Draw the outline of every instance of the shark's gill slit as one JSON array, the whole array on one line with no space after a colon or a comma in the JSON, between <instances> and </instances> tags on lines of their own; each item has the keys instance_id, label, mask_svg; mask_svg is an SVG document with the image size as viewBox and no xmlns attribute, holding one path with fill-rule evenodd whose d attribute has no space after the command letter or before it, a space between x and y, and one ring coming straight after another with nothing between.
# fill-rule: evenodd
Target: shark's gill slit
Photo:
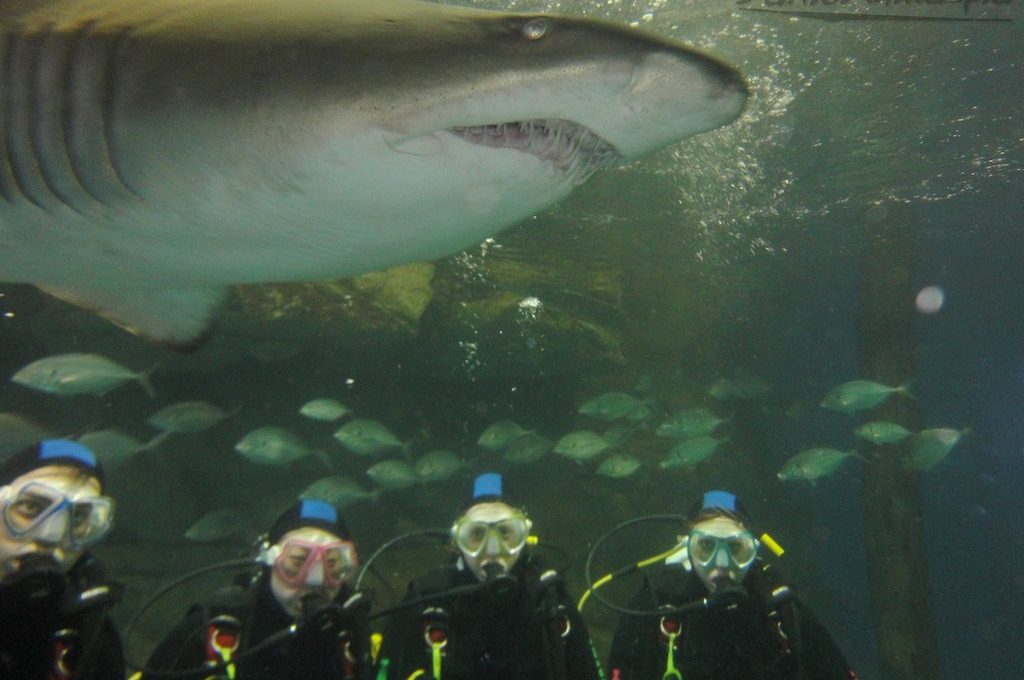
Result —
<instances>
[{"instance_id":1,"label":"shark's gill slit","mask_svg":"<svg viewBox=\"0 0 1024 680\"><path fill-rule=\"evenodd\" d=\"M82 152L83 146L79 133L83 121L88 122L89 107L83 104L93 93L89 91L88 73L92 64L87 58L85 48L96 21L84 23L69 39L62 82L63 88L63 103L61 115L61 128L65 151L72 175L78 186L94 200L102 204L106 204L102 193L90 185L90 178L99 175L101 171L90 165L90 159Z\"/></svg>"},{"instance_id":2,"label":"shark's gill slit","mask_svg":"<svg viewBox=\"0 0 1024 680\"><path fill-rule=\"evenodd\" d=\"M450 132L469 142L488 146L515 149L553 163L556 168L570 176L574 184L582 184L597 170L616 161L621 156L614 147L589 129L571 121L557 120L534 120L487 125L450 128Z\"/></svg>"},{"instance_id":3,"label":"shark's gill slit","mask_svg":"<svg viewBox=\"0 0 1024 680\"><path fill-rule=\"evenodd\" d=\"M139 192L128 182L119 159L114 130L116 122L115 115L118 99L118 86L121 81L120 69L122 64L123 52L131 34L131 28L126 28L113 37L105 39L104 46L108 51L104 72L102 106L101 111L104 146L108 163L117 182L133 196L140 197Z\"/></svg>"},{"instance_id":4,"label":"shark's gill slit","mask_svg":"<svg viewBox=\"0 0 1024 680\"><path fill-rule=\"evenodd\" d=\"M3 85L4 107L4 140L10 176L18 193L38 208L44 209L43 203L35 197L32 191L29 170L25 167L24 150L18 147L19 135L25 135L29 118L23 107L28 106L28 85L24 80L31 77L31 71L20 62L24 61L24 50L31 50L32 37L21 38L11 34L8 39L4 61Z\"/></svg>"},{"instance_id":5,"label":"shark's gill slit","mask_svg":"<svg viewBox=\"0 0 1024 680\"><path fill-rule=\"evenodd\" d=\"M31 58L29 93L30 124L28 138L28 145L38 170L39 176L48 193L61 204L80 213L74 198L64 185L68 168L62 128L60 128L63 99L60 95L64 87L63 79L66 70L62 67L68 43L63 36L56 34L52 24L48 24L35 36L34 43L36 48Z\"/></svg>"}]
</instances>

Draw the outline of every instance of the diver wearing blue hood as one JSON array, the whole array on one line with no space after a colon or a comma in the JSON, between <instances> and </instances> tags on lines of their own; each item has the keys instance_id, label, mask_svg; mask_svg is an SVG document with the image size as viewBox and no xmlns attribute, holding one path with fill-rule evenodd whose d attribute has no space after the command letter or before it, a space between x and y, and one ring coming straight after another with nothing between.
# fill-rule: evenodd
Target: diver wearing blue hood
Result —
<instances>
[{"instance_id":1,"label":"diver wearing blue hood","mask_svg":"<svg viewBox=\"0 0 1024 680\"><path fill-rule=\"evenodd\" d=\"M234 586L220 591L205 604L192 607L182 622L163 639L147 663L143 678L167 677L163 671L176 671L172 677L198 679L227 677L233 680L305 680L309 678L348 680L368 680L371 672L368 615L369 602L349 586L358 568L356 550L346 525L334 506L322 500L304 499L289 508L275 522L263 542L257 561L260 570L246 588Z\"/></svg>"},{"instance_id":2,"label":"diver wearing blue hood","mask_svg":"<svg viewBox=\"0 0 1024 680\"><path fill-rule=\"evenodd\" d=\"M611 677L615 680L645 680L652 678L701 680L853 680L857 677L826 630L758 554L760 543L752 531L750 521L738 497L726 491L709 491L690 509L684 547L645 582L628 607L632 610L667 611L663 616L623 616L614 636L610 658Z\"/></svg>"},{"instance_id":3,"label":"diver wearing blue hood","mask_svg":"<svg viewBox=\"0 0 1024 680\"><path fill-rule=\"evenodd\" d=\"M71 440L45 440L10 457L0 469L0 678L7 680L123 680L124 663L120 638L109 615L110 608L120 599L121 587L107 580L101 566L88 550L105 536L110 529L113 515L113 500L103 495L104 474L91 449Z\"/></svg>"},{"instance_id":4,"label":"diver wearing blue hood","mask_svg":"<svg viewBox=\"0 0 1024 680\"><path fill-rule=\"evenodd\" d=\"M458 555L454 562L410 583L405 601L386 623L380 661L381 673L391 680L405 680L411 677L431 677L437 680L543 680L592 680L602 677L585 625L556 571L544 568L532 550L531 523L523 510L508 503L503 493L501 475L490 473L476 477L471 503L451 527L450 540Z\"/></svg>"}]
</instances>

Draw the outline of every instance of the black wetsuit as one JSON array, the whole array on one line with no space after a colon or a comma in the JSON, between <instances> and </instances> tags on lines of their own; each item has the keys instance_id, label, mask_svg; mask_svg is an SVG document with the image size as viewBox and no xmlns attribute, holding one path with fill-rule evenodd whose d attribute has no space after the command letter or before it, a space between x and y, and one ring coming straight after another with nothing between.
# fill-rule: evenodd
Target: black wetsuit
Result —
<instances>
[{"instance_id":1,"label":"black wetsuit","mask_svg":"<svg viewBox=\"0 0 1024 680\"><path fill-rule=\"evenodd\" d=\"M828 632L796 598L789 587L777 579L770 567L759 560L742 583L747 595L738 594L714 600L708 608L680 614L667 614L663 633L661 618L623 615L614 636L610 659L610 672L612 680L662 680L668 666L668 633L677 632L672 663L685 680L850 680L856 677ZM708 596L708 592L697 575L678 566L666 566L646 580L629 605L630 609L649 610L668 605L684 605Z\"/></svg>"},{"instance_id":2,"label":"black wetsuit","mask_svg":"<svg viewBox=\"0 0 1024 680\"><path fill-rule=\"evenodd\" d=\"M75 680L124 680L125 668L120 637L107 612L120 596L120 586L107 581L99 563L90 554L83 554L64 575L48 560L29 565L0 582L0 680L49 680L63 655L65 667L74 672Z\"/></svg>"},{"instance_id":3,"label":"black wetsuit","mask_svg":"<svg viewBox=\"0 0 1024 680\"><path fill-rule=\"evenodd\" d=\"M410 583L405 602L434 594L438 596L396 612L386 623L381 658L389 680L405 680L418 669L424 669L426 678L433 677L432 652L424 637L426 624L440 628L438 634L446 641L441 672L442 680L592 680L603 676L594 653L587 629L558 576L552 571L542 580L545 570L526 555L517 562L509 576L484 585L467 569L452 565L434 571L421 580ZM444 591L469 586L470 592L445 596Z\"/></svg>"},{"instance_id":4,"label":"black wetsuit","mask_svg":"<svg viewBox=\"0 0 1024 680\"><path fill-rule=\"evenodd\" d=\"M296 623L278 602L270 588L269 571L265 571L248 589L236 587L219 591L207 604L193 606L180 624L162 640L146 664L146 671L195 669L220 660L208 651L207 644L214 629L235 631L238 636L238 647L232 656L238 659L235 680L367 680L372 672L369 652L368 606L341 609L350 594L344 588L331 606L298 623L298 631L293 634L283 634L280 640L247 656L248 651ZM204 671L177 677L183 680L207 678L211 673ZM213 623L216 618L224 616L233 617L238 625L234 626ZM144 678L160 678L157 673L144 673Z\"/></svg>"}]
</instances>

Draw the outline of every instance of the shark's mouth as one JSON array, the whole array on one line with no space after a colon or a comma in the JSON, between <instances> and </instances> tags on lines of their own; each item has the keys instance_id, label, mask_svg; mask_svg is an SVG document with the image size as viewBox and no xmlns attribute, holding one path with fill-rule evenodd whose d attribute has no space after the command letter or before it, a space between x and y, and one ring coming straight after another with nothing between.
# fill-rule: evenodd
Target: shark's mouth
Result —
<instances>
[{"instance_id":1,"label":"shark's mouth","mask_svg":"<svg viewBox=\"0 0 1024 680\"><path fill-rule=\"evenodd\" d=\"M477 126L452 128L448 131L469 142L487 146L514 149L531 154L543 160L552 162L555 168L567 174L575 185L583 183L597 170L616 161L621 156L614 147L588 128L571 121L556 119L550 119Z\"/></svg>"}]
</instances>

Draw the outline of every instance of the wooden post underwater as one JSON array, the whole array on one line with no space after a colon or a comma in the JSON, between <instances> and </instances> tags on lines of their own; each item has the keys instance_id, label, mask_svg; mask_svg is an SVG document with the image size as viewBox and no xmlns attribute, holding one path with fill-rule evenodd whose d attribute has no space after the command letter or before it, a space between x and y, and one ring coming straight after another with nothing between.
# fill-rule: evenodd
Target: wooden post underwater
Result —
<instances>
[{"instance_id":1,"label":"wooden post underwater","mask_svg":"<svg viewBox=\"0 0 1024 680\"><path fill-rule=\"evenodd\" d=\"M905 470L900 462L907 452L898 445L860 447L869 460L863 467L863 495L866 543L874 624L881 664L888 680L938 680L940 676L939 650L930 596L930 583L918 473ZM912 211L897 205L890 205L884 218L866 228L867 245L861 270L858 322L858 358L862 376L892 386L909 384L916 375L916 323L914 279L916 231ZM916 400L899 394L865 415L865 420L888 420L916 431L921 428L920 406Z\"/></svg>"}]
</instances>

